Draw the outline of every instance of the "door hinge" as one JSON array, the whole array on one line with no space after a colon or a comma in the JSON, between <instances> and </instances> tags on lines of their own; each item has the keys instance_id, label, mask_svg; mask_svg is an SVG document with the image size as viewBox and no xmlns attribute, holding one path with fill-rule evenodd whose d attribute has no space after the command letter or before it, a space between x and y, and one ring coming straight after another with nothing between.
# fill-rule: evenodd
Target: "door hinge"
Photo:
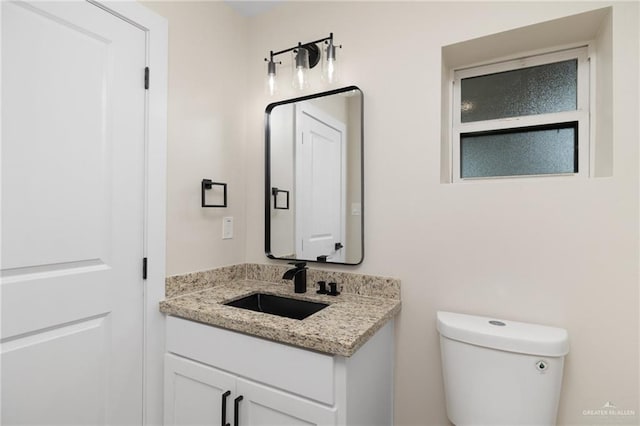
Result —
<instances>
[{"instance_id":1,"label":"door hinge","mask_svg":"<svg viewBox=\"0 0 640 426\"><path fill-rule=\"evenodd\" d=\"M149 67L145 67L144 78L144 86L147 91L149 88L149 76L150 72Z\"/></svg>"},{"instance_id":2,"label":"door hinge","mask_svg":"<svg viewBox=\"0 0 640 426\"><path fill-rule=\"evenodd\" d=\"M147 278L147 272L148 262L147 257L144 257L143 260L143 280L146 280Z\"/></svg>"}]
</instances>

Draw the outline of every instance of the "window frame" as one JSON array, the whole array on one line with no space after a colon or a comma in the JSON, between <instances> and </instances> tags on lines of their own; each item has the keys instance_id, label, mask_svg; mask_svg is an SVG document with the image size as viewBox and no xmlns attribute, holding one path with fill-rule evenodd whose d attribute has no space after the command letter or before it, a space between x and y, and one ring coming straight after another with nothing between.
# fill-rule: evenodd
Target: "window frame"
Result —
<instances>
[{"instance_id":1,"label":"window frame","mask_svg":"<svg viewBox=\"0 0 640 426\"><path fill-rule=\"evenodd\" d=\"M590 162L590 93L591 89L590 78L590 61L588 44L573 48L524 56L520 58L453 70L451 154L452 182L457 183L482 180L563 177L577 177L581 178L589 176ZM573 59L577 59L577 110L494 119L461 123L461 79L475 77L564 61ZM477 177L461 178L461 136L468 134L520 129L559 124L569 122L577 122L578 156L578 173L567 173Z\"/></svg>"}]
</instances>

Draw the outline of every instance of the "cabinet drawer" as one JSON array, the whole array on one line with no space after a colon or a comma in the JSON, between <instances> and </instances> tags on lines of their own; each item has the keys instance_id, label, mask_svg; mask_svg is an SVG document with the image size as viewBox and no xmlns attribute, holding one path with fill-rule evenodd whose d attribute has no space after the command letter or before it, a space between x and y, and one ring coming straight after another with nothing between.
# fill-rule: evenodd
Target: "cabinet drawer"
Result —
<instances>
[{"instance_id":1,"label":"cabinet drawer","mask_svg":"<svg viewBox=\"0 0 640 426\"><path fill-rule=\"evenodd\" d=\"M269 386L276 387L332 406L335 402L334 389L334 357L278 343L232 331L191 321L169 316L166 323L167 337L166 343L168 351L265 384Z\"/></svg>"}]
</instances>

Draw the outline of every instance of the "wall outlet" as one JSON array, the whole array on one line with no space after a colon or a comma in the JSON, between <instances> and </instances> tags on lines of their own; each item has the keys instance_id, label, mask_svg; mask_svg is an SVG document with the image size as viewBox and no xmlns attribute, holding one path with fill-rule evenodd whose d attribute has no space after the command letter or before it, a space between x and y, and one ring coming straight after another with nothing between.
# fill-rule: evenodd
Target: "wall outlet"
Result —
<instances>
[{"instance_id":1,"label":"wall outlet","mask_svg":"<svg viewBox=\"0 0 640 426\"><path fill-rule=\"evenodd\" d=\"M351 215L354 216L360 216L361 214L361 203L352 203L351 206Z\"/></svg>"},{"instance_id":2,"label":"wall outlet","mask_svg":"<svg viewBox=\"0 0 640 426\"><path fill-rule=\"evenodd\" d=\"M232 239L233 237L233 217L223 217L222 226L222 239Z\"/></svg>"}]
</instances>

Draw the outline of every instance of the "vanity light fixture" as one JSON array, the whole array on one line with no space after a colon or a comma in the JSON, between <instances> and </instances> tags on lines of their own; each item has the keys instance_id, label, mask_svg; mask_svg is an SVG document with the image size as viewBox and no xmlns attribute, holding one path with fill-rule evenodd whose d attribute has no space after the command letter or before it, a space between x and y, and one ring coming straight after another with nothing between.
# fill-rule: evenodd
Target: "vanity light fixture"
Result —
<instances>
[{"instance_id":1,"label":"vanity light fixture","mask_svg":"<svg viewBox=\"0 0 640 426\"><path fill-rule=\"evenodd\" d=\"M329 84L333 84L337 82L338 78L337 74L337 70L335 62L336 60L336 47L333 43L333 39L331 38L325 43L327 44L326 51L326 56L323 62L323 71L322 75L324 80Z\"/></svg>"},{"instance_id":2,"label":"vanity light fixture","mask_svg":"<svg viewBox=\"0 0 640 426\"><path fill-rule=\"evenodd\" d=\"M302 90L307 89L309 85L309 78L307 74L310 68L309 55L310 50L298 43L298 48L293 51L294 56L292 64L294 64L292 85L295 89Z\"/></svg>"},{"instance_id":3,"label":"vanity light fixture","mask_svg":"<svg viewBox=\"0 0 640 426\"><path fill-rule=\"evenodd\" d=\"M268 71L266 80L266 84L265 84L268 95L273 96L277 91L276 67L276 62L273 61L273 57L268 62Z\"/></svg>"},{"instance_id":4,"label":"vanity light fixture","mask_svg":"<svg viewBox=\"0 0 640 426\"><path fill-rule=\"evenodd\" d=\"M269 95L274 95L277 91L276 64L282 63L274 61L274 57L288 52L292 52L292 83L293 87L299 90L303 90L309 87L309 70L313 68L322 60L322 78L328 84L333 84L337 82L336 47L342 48L342 45L335 46L333 39L333 32L328 37L305 43L298 42L296 46L275 52L271 50L269 59L265 58L268 64L266 82L266 90ZM317 45L322 44L327 47L321 48Z\"/></svg>"}]
</instances>

